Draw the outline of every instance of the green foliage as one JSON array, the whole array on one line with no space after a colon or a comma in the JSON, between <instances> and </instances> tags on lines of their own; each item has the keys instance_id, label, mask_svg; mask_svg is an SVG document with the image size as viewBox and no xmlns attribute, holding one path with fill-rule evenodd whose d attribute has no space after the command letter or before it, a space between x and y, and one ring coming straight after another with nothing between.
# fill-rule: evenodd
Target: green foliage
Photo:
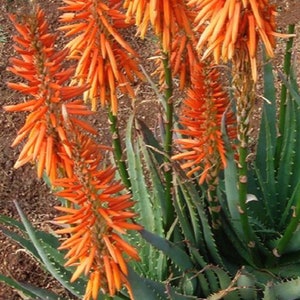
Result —
<instances>
[{"instance_id":1,"label":"green foliage","mask_svg":"<svg viewBox=\"0 0 300 300\"><path fill-rule=\"evenodd\" d=\"M264 66L264 99L260 131L254 159L248 163L248 193L246 203L250 226L256 240L252 251L245 242L240 218L239 203L239 191L236 183L238 171L233 150L230 149L224 124L223 136L227 142L227 167L220 176L220 183L218 187L218 195L222 208L222 227L216 230L212 228L207 206L205 188L199 186L196 182L186 178L178 166L173 165L174 206L175 213L172 231L165 234L166 240L161 236L161 227L157 235L143 230L141 236L152 245L164 253L167 257L168 268L176 271L178 279L170 281L171 286L187 297L194 296L210 299L288 299L296 299L299 294L298 281L299 243L300 235L299 226L300 208L299 157L298 153L300 139L299 132L300 123L299 104L299 93L293 71L283 76L282 86L287 89L286 97L280 101L285 102L284 110L278 110L274 74L271 62L266 62ZM140 152L151 175L144 183L145 188L150 181L162 200L163 190L163 178L160 172L163 161L163 153L154 137L143 123L136 131L140 145L145 144L142 151L136 147L135 156ZM146 284L147 279L136 278L132 281L143 282L156 294L146 299L167 298L160 296L163 289L158 283ZM277 125L276 117L277 113L284 114L285 125L281 137L277 136ZM162 218L161 209L156 210L152 207L153 220L155 224ZM185 276L192 276L187 287ZM143 142L139 134L139 131L143 132ZM166 282L165 291L170 286ZM150 202L143 205L144 210ZM144 166L141 160L138 165ZM164 203L158 203L159 207ZM173 299L170 295L167 299Z\"/></svg>"},{"instance_id":2,"label":"green foliage","mask_svg":"<svg viewBox=\"0 0 300 300\"><path fill-rule=\"evenodd\" d=\"M214 188L220 204L220 228L214 228L209 205L208 193L209 183L201 185L193 178L187 178L178 164L170 159L171 154L173 109L169 106L173 88L169 83L165 97L168 124L160 134L160 141L150 129L133 114L129 117L125 135L125 152L122 152L120 140L113 143L121 179L128 188L136 202L135 210L138 214L136 221L145 227L139 232L130 232L125 238L138 249L141 261L137 262L128 261L129 271L128 278L135 298L148 300L163 299L186 300L190 299L229 300L281 299L285 300L298 299L300 292L300 231L299 227L300 215L300 96L295 75L291 67L292 62L290 52L292 45L291 39L287 47L284 73L282 77L282 91L279 106L277 98L274 72L271 62L266 61L264 65L264 99L258 140L253 159L243 158L243 172L247 173L247 185L245 190L241 191L241 165L236 163L236 151L232 149L226 130L226 119L222 125L222 132L226 147L227 167L217 175L218 183ZM15 203L22 222L0 215L0 221L3 225L2 232L28 251L62 286L76 296L82 298L87 281L82 277L74 283L69 282L73 270L64 267L64 255L58 250L59 242L55 236L33 228L17 203ZM0 280L18 290L24 295L24 299L56 299L57 295L31 286L1 275ZM112 133L117 133L116 117L111 115ZM163 60L168 79L172 83L168 61ZM128 299L128 295L123 291L113 299ZM108 295L100 295L99 299L106 299ZM241 200L245 195L247 199L243 204ZM278 113L280 124L276 121ZM16 231L8 228L13 227Z\"/></svg>"},{"instance_id":3,"label":"green foliage","mask_svg":"<svg viewBox=\"0 0 300 300\"><path fill-rule=\"evenodd\" d=\"M20 231L21 233L2 228L2 232L7 236L11 238L23 247L27 252L35 257L40 263L42 267L46 270L68 290L76 296L81 297L83 296L85 283L83 279L71 285L69 281L73 273L62 265L65 263L63 255L57 248L59 244L57 237L43 231L39 231L34 229L24 214L17 202L14 202L21 218L22 223L18 222L15 220L4 216L0 216L0 222L7 226L12 226ZM41 294L47 295L48 292L40 289L35 289L29 285L15 282L14 280L3 276L1 280L8 282L15 288L22 291L29 291L29 294L34 294L38 300ZM49 299L54 299L53 293L49 292ZM45 298L44 295L41 299Z\"/></svg>"},{"instance_id":4,"label":"green foliage","mask_svg":"<svg viewBox=\"0 0 300 300\"><path fill-rule=\"evenodd\" d=\"M267 285L267 286L264 293L264 300L280 299L283 300L294 300L299 299L300 289L300 279L298 278L292 280L275 284L270 283L272 284Z\"/></svg>"}]
</instances>

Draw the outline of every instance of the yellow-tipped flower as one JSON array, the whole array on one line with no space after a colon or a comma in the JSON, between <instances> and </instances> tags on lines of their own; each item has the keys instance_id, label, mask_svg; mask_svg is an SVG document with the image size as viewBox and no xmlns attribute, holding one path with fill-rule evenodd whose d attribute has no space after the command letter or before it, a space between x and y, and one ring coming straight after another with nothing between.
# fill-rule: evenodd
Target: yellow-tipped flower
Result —
<instances>
[{"instance_id":1,"label":"yellow-tipped flower","mask_svg":"<svg viewBox=\"0 0 300 300\"><path fill-rule=\"evenodd\" d=\"M70 158L72 154L67 138L63 113L63 105L71 121L79 127L92 133L97 131L84 121L78 119L75 115L87 115L92 113L83 104L83 100L72 100L81 95L87 89L87 85L68 87L68 81L74 72L73 68L63 68L63 62L68 54L68 50L59 51L55 50L55 35L48 32L48 25L43 11L38 6L33 6L31 14L25 18L26 23L19 23L17 17L12 15L10 17L19 34L14 36L15 43L14 47L19 56L10 60L11 66L7 69L24 80L19 83L8 82L9 87L27 96L25 102L13 105L4 106L4 110L12 112L29 112L25 123L19 131L12 145L15 146L27 138L15 166L17 168L28 162L37 162L38 177L41 179L44 169L52 181L58 176L57 171L60 166L67 170L68 176L72 175Z\"/></svg>"},{"instance_id":2,"label":"yellow-tipped flower","mask_svg":"<svg viewBox=\"0 0 300 300\"><path fill-rule=\"evenodd\" d=\"M162 44L162 48L165 53L169 53L171 49L172 37L180 30L184 31L189 38L193 37L193 33L188 11L186 9L186 5L183 0L163 0L165 1L157 0L125 0L124 6L127 10L126 14L128 23L133 16L138 27L138 33L143 38L147 31L149 23L151 24L156 35L160 37Z\"/></svg>"},{"instance_id":3,"label":"yellow-tipped flower","mask_svg":"<svg viewBox=\"0 0 300 300\"><path fill-rule=\"evenodd\" d=\"M91 139L85 135L76 133L77 141L73 143L72 147L74 155L74 174L72 178L64 178L56 180L53 184L61 189L56 195L69 201L71 207L55 207L65 214L56 218L57 223L65 227L57 231L58 234L69 234L68 238L63 241L59 249L69 250L65 257L67 259L66 266L77 266L70 282L75 280L83 274L89 278L84 299L97 299L100 289L112 296L124 286L130 290L130 286L126 277L128 273L126 261L130 259L139 260L138 251L119 236L125 234L127 230L140 230L142 227L130 221L136 214L129 209L134 205L130 194L120 194L125 187L120 183L114 181L115 169L111 167L101 170L99 166L102 160L99 146Z\"/></svg>"},{"instance_id":4,"label":"yellow-tipped flower","mask_svg":"<svg viewBox=\"0 0 300 300\"><path fill-rule=\"evenodd\" d=\"M251 65L253 81L256 81L257 75L256 58L258 41L262 41L269 57L274 57L275 36L280 35L275 32L275 6L270 4L268 0L190 0L188 4L198 11L195 21L196 29L200 31L201 35L197 45L198 52L206 47L203 55L203 59L212 53L217 64L221 58L225 62L234 58L235 55L239 56L241 52L247 53Z\"/></svg>"},{"instance_id":5,"label":"yellow-tipped flower","mask_svg":"<svg viewBox=\"0 0 300 300\"><path fill-rule=\"evenodd\" d=\"M85 95L85 99L91 101L93 110L96 110L98 98L103 106L109 103L112 111L116 116L118 108L117 89L122 93L128 94L131 98L135 98L135 94L131 85L134 81L136 77L143 78L136 61L138 55L120 35L118 29L127 26L125 22L125 16L114 8L120 1L110 1L111 6L107 5L102 1L96 0L78 1L80 0L64 0L67 6L59 8L65 13L61 17L61 22L67 24L60 27L60 30L66 31L66 36L73 38L65 47L70 48L70 54L69 58L77 60L78 64L75 73L74 83L82 84L87 83L91 86Z\"/></svg>"}]
</instances>

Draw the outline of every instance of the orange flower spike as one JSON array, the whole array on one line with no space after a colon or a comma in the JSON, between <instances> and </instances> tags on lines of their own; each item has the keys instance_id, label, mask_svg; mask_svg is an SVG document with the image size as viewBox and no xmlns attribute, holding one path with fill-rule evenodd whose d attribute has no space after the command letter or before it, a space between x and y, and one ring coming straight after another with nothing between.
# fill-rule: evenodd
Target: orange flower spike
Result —
<instances>
[{"instance_id":1,"label":"orange flower spike","mask_svg":"<svg viewBox=\"0 0 300 300\"><path fill-rule=\"evenodd\" d=\"M114 76L116 79L117 81L119 78L119 69L114 55L113 52L112 48L109 42L109 41L106 40L105 43L106 52L108 56L111 68L113 72ZM115 93L114 89L113 92L114 93Z\"/></svg>"},{"instance_id":2,"label":"orange flower spike","mask_svg":"<svg viewBox=\"0 0 300 300\"><path fill-rule=\"evenodd\" d=\"M251 58L254 58L256 55L256 48L257 44L256 37L256 31L254 17L253 15L248 15L248 19L249 35L248 44L249 54Z\"/></svg>"},{"instance_id":3,"label":"orange flower spike","mask_svg":"<svg viewBox=\"0 0 300 300\"><path fill-rule=\"evenodd\" d=\"M97 252L97 248L95 245L91 247L88 258L89 260L88 265L87 263L84 273L86 277L89 273L93 265L95 257L96 257ZM98 272L97 270L96 272ZM90 241L89 242L90 244ZM99 274L100 276L100 273Z\"/></svg>"},{"instance_id":4,"label":"orange flower spike","mask_svg":"<svg viewBox=\"0 0 300 300\"><path fill-rule=\"evenodd\" d=\"M115 240L120 248L125 251L128 255L136 260L139 260L139 256L137 250L132 246L125 241L118 235L113 233L112 235L112 239ZM142 228L143 227L140 227L140 231Z\"/></svg>"},{"instance_id":5,"label":"orange flower spike","mask_svg":"<svg viewBox=\"0 0 300 300\"><path fill-rule=\"evenodd\" d=\"M217 38L224 26L225 21L228 16L230 4L231 0L227 0L224 5L222 9L219 11L220 15L218 14L216 14L215 19L217 19L217 22L214 27L210 24L213 28L212 36L210 38L211 40L215 40ZM232 1L236 1L234 0Z\"/></svg>"},{"instance_id":6,"label":"orange flower spike","mask_svg":"<svg viewBox=\"0 0 300 300\"><path fill-rule=\"evenodd\" d=\"M110 255L113 259L113 260L117 262L117 259L115 253L114 247L111 243L109 237L105 235L104 234L102 238L105 243L106 246L108 250Z\"/></svg>"},{"instance_id":7,"label":"orange flower spike","mask_svg":"<svg viewBox=\"0 0 300 300\"><path fill-rule=\"evenodd\" d=\"M208 21L209 23L201 35L197 45L198 52L203 50L202 49L206 44L207 48L204 58L213 53L217 63L221 53L221 58L225 61L235 59L235 51L243 51L248 48L249 59L251 63L252 75L254 82L257 78L256 63L256 58L257 44L260 39L265 46L267 54L271 57L275 55L273 49L275 45L274 38L277 34L275 31L275 24L274 17L275 11L273 6L269 4L269 0L233 0L211 1L189 1L187 5L195 6L199 14L194 19L196 30L201 30L203 24Z\"/></svg>"},{"instance_id":8,"label":"orange flower spike","mask_svg":"<svg viewBox=\"0 0 300 300\"><path fill-rule=\"evenodd\" d=\"M233 23L232 29L231 44L233 45L235 44L238 37L239 24L239 20L241 9L241 3L239 2L238 1L235 5L234 11L232 19L232 23ZM230 58L231 60L231 57Z\"/></svg>"},{"instance_id":9,"label":"orange flower spike","mask_svg":"<svg viewBox=\"0 0 300 300\"><path fill-rule=\"evenodd\" d=\"M73 282L83 273L84 269L85 268L87 263L88 263L88 259L86 258L84 258L84 260L80 262L80 263L75 271L72 276L70 280L71 284Z\"/></svg>"},{"instance_id":10,"label":"orange flower spike","mask_svg":"<svg viewBox=\"0 0 300 300\"><path fill-rule=\"evenodd\" d=\"M127 265L124 259L120 250L119 251L119 247L118 249L116 246L114 250L118 265L119 265L120 269L123 273L125 275L129 274L128 273Z\"/></svg>"},{"instance_id":11,"label":"orange flower spike","mask_svg":"<svg viewBox=\"0 0 300 300\"><path fill-rule=\"evenodd\" d=\"M255 18L255 20L259 28L263 29L264 26L263 25L264 22L259 11L258 3L257 0L248 0L251 6L251 8ZM265 6L264 4L263 6Z\"/></svg>"},{"instance_id":12,"label":"orange flower spike","mask_svg":"<svg viewBox=\"0 0 300 300\"><path fill-rule=\"evenodd\" d=\"M37 175L40 180L42 178L45 167L46 151L46 141L43 141L41 145L40 151L39 154L38 162L37 167Z\"/></svg>"},{"instance_id":13,"label":"orange flower spike","mask_svg":"<svg viewBox=\"0 0 300 300\"><path fill-rule=\"evenodd\" d=\"M163 0L163 12L164 22L164 26L165 24L167 29L171 28L170 27L171 21L171 13L170 2L169 0L165 0L164 2Z\"/></svg>"},{"instance_id":14,"label":"orange flower spike","mask_svg":"<svg viewBox=\"0 0 300 300\"><path fill-rule=\"evenodd\" d=\"M39 127L38 132L38 136L36 142L34 146L33 157L33 159L36 159L41 150L41 146L44 140L46 133L47 127L45 123L43 122Z\"/></svg>"},{"instance_id":15,"label":"orange flower spike","mask_svg":"<svg viewBox=\"0 0 300 300\"><path fill-rule=\"evenodd\" d=\"M179 121L184 128L177 131L187 137L175 140L182 147L182 153L177 154L172 157L173 160L185 160L185 162L181 163L181 167L186 170L187 177L199 172L199 182L203 183L210 171L217 167L225 167L225 161L224 157L225 151L224 144L222 140L221 129L222 118L225 111L227 111L228 101L226 93L222 91L222 89L218 81L218 74L216 69L202 65L194 68L199 71L194 73L194 77L192 81L194 85L188 92L188 97L184 101ZM228 112L226 118L228 126L228 131L232 130L229 126L231 122L230 114ZM212 161L220 162L220 158L224 166L212 165Z\"/></svg>"},{"instance_id":16,"label":"orange flower spike","mask_svg":"<svg viewBox=\"0 0 300 300\"><path fill-rule=\"evenodd\" d=\"M92 87L85 94L83 99L91 101L93 110L97 107L98 98L103 106L109 101L114 107L114 115L117 111L117 97L111 93L116 93L119 88L131 97L133 96L132 89L128 88L124 89L120 86L124 84L128 85L136 77L127 74L129 69L133 75L139 76L138 72L139 68L135 60L137 56L136 52L129 45L119 34L118 29L126 26L125 21L125 16L116 9L121 6L121 2L110 2L106 4L101 1L96 1L88 0L86 7L82 6L82 10L89 13L89 16L85 15L83 19L77 18L77 22L82 24L83 30L78 30L78 36L68 44L72 47L71 57L79 61L75 74L76 79L72 83L80 82L80 84L87 83ZM105 82L108 78L105 69L105 64L110 64L115 78L115 88L110 90L110 85ZM61 9L67 12L66 19L69 20L70 16L68 10L72 10L72 4L80 11L77 1L67 2L68 6ZM117 56L115 49L120 49L127 58L123 60ZM72 26L69 27L63 26L61 28L69 34L73 36ZM133 64L134 68L127 68L128 64ZM118 73L122 70L122 76ZM107 93L110 96L107 101ZM61 21L65 21L63 17Z\"/></svg>"},{"instance_id":17,"label":"orange flower spike","mask_svg":"<svg viewBox=\"0 0 300 300\"><path fill-rule=\"evenodd\" d=\"M63 146L66 152L70 159L72 156L72 151L69 145L68 144L67 140L68 140L64 129L60 126L59 125L56 129Z\"/></svg>"},{"instance_id":18,"label":"orange flower spike","mask_svg":"<svg viewBox=\"0 0 300 300\"><path fill-rule=\"evenodd\" d=\"M15 145L28 136L28 139L20 154L19 160L15 166L19 167L31 158L31 160L37 161L37 171L39 179L43 173L43 168L45 168L52 181L56 176L57 167L65 162L68 164L68 174L73 174L70 171L70 165L65 158L67 149L61 150L67 146L60 145L55 132L54 128L62 125L63 121L62 119L60 103L69 99L68 97L78 96L83 91L82 88L74 87L71 90L63 86L64 82L68 80L73 71L71 68L66 70L62 69L62 64L69 50L57 51L54 50L55 36L47 32L48 25L44 18L44 12L37 6L33 6L30 17L25 20L31 20L31 24L16 24L17 17L11 17L19 33L25 34L27 32L25 37L20 38L16 37L14 42L19 43L15 48L20 55L19 59L10 59L13 65L9 70L24 78L27 82L18 84L8 83L8 86L25 94L31 94L34 99L30 99L29 102L8 106L7 111L30 111L25 123L22 128L18 131L18 135L13 144ZM26 50L20 48L25 45L26 40ZM61 152L61 157L56 154Z\"/></svg>"},{"instance_id":19,"label":"orange flower spike","mask_svg":"<svg viewBox=\"0 0 300 300\"><path fill-rule=\"evenodd\" d=\"M17 160L15 164L14 163L14 168L16 169L22 166L31 161L32 161L33 154L31 154L29 155L24 158L20 160Z\"/></svg>"},{"instance_id":20,"label":"orange flower spike","mask_svg":"<svg viewBox=\"0 0 300 300\"><path fill-rule=\"evenodd\" d=\"M117 264L113 261L111 261L111 264L114 281L114 284L117 290L120 290L122 286L120 270Z\"/></svg>"},{"instance_id":21,"label":"orange flower spike","mask_svg":"<svg viewBox=\"0 0 300 300\"><path fill-rule=\"evenodd\" d=\"M89 277L89 279L84 299L89 299L97 296L100 288L112 295L124 285L126 286L126 282L127 267L122 254L126 254L134 259L138 258L137 251L131 246L122 240L122 238L115 238L115 227L126 235L126 229L129 227L136 230L141 230L140 226L134 224L134 229L128 219L134 218L135 214L127 209L132 207L133 203L127 194L119 195L124 187L119 183L114 183L115 168L109 168L100 171L98 168L101 158L99 154L99 146L93 142L90 138L82 134L78 133L77 141L72 147L74 156L81 159L74 163L74 173L72 179L59 179L52 182L56 186L60 186L65 189L56 194L65 198L76 205L71 208L64 208L58 209L65 214L57 218L57 223L71 225L56 232L62 234L69 233L71 236L61 244L60 249L64 249L68 250L66 257L68 260L66 265L74 265L78 267L72 277L72 281L77 279L83 273ZM99 264L106 267L99 269ZM122 206L124 202L127 206Z\"/></svg>"},{"instance_id":22,"label":"orange flower spike","mask_svg":"<svg viewBox=\"0 0 300 300\"><path fill-rule=\"evenodd\" d=\"M31 111L33 105L36 104L36 100L32 100L21 103L14 105L8 105L3 107L4 110L9 112L22 111Z\"/></svg>"},{"instance_id":23,"label":"orange flower spike","mask_svg":"<svg viewBox=\"0 0 300 300\"><path fill-rule=\"evenodd\" d=\"M36 126L31 132L26 143L23 148L19 156L18 160L22 160L25 157L29 155L33 154L33 150L34 146L35 145L39 135L39 126Z\"/></svg>"},{"instance_id":24,"label":"orange flower spike","mask_svg":"<svg viewBox=\"0 0 300 300\"><path fill-rule=\"evenodd\" d=\"M105 271L107 279L109 291L110 296L113 296L115 293L115 286L114 282L113 273L110 262L109 258L106 254L103 258Z\"/></svg>"},{"instance_id":25,"label":"orange flower spike","mask_svg":"<svg viewBox=\"0 0 300 300\"><path fill-rule=\"evenodd\" d=\"M46 155L45 164L47 176L48 174L49 176L52 163L53 155L53 138L52 136L48 136L47 138L46 149Z\"/></svg>"},{"instance_id":26,"label":"orange flower spike","mask_svg":"<svg viewBox=\"0 0 300 300\"><path fill-rule=\"evenodd\" d=\"M100 272L98 271L96 271L92 274L94 275L92 283L92 297L94 300L98 299L99 290L100 286L100 282L101 278L100 277Z\"/></svg>"}]
</instances>

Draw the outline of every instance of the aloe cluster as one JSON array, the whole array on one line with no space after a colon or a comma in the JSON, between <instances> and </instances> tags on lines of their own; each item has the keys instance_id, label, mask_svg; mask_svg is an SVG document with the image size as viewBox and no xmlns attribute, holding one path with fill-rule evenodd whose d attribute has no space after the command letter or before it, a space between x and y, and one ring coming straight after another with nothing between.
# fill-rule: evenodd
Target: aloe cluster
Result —
<instances>
[{"instance_id":1,"label":"aloe cluster","mask_svg":"<svg viewBox=\"0 0 300 300\"><path fill-rule=\"evenodd\" d=\"M208 299L298 299L300 294L299 263L300 256L299 231L300 206L299 201L300 191L299 144L300 140L299 131L299 92L291 58L293 37L287 43L283 73L278 73L281 80L281 90L278 101L272 62L264 61L264 99L260 126L256 148L247 158L247 176L246 205L249 228L254 241L248 244L243 231L240 215L244 213L239 205L240 191L237 184L239 176L239 166L226 134L226 126L222 132L227 143L227 166L224 171L219 173L219 182L216 193L221 205L219 216L221 224L219 228L213 228L207 195L208 186L200 185L196 181L186 177L179 167L173 164L173 206L175 211L171 225L166 232L164 221L166 217L162 164L164 164L163 149L146 125L137 120L127 128L136 136L132 143L132 134L126 136L129 173L133 183L132 190L134 198L138 199L137 208L145 228L141 235L139 243L142 249L142 263L132 267L144 278L133 277L132 283L137 299L197 299L201 298ZM142 165L146 165L151 178L145 180ZM294 33L294 25L289 27L289 33ZM150 179L152 184L150 191L148 185ZM154 247L148 247L146 241ZM142 158L136 154L141 153Z\"/></svg>"},{"instance_id":2,"label":"aloe cluster","mask_svg":"<svg viewBox=\"0 0 300 300\"><path fill-rule=\"evenodd\" d=\"M226 164L225 169L217 168L209 180L200 183L195 176L188 177L177 162L171 159L174 129L180 127L174 114L172 77L169 56L163 57L163 67L167 84L164 95L158 94L165 119L158 135L134 114L129 117L125 133L125 146L123 151L118 129L117 115L109 114L114 144L115 164L119 171L119 178L127 188L135 202L134 209L138 216L135 221L144 227L139 231L130 231L122 238L138 249L140 261L128 261L128 279L134 299L172 299L176 300L201 299L217 300L298 299L300 294L300 231L299 227L300 211L300 95L292 62L293 36L287 42L283 73L277 72L281 82L281 92L278 98L278 87L271 61L265 60L263 70L264 91L261 120L255 149L242 152L237 150L241 145L232 146L232 137L228 135L226 118L222 118L222 136L225 148ZM1 231L18 243L34 256L49 273L61 283L63 287L76 297L83 298L87 280L83 275L73 283L69 283L74 269L65 267L64 253L57 250L59 243L57 236L34 229L20 208L19 203L15 203L22 222L0 215ZM20 291L29 299L63 299L59 295L1 275L0 280ZM112 299L130 299L130 292L121 290ZM236 112L237 94L232 94L232 110ZM98 300L112 298L106 294L99 294ZM288 33L294 33L294 26L290 25ZM175 135L182 134L179 128ZM247 131L251 132L251 124Z\"/></svg>"}]
</instances>

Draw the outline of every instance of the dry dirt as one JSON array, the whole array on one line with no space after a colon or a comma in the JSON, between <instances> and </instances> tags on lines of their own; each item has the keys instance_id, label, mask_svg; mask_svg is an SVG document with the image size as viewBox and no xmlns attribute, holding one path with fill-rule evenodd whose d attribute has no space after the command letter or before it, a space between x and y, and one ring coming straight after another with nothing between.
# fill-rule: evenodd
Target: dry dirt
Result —
<instances>
[{"instance_id":1,"label":"dry dirt","mask_svg":"<svg viewBox=\"0 0 300 300\"><path fill-rule=\"evenodd\" d=\"M20 149L14 149L10 147L18 129L24 121L23 117L18 114L9 114L0 109L0 215L1 214L18 218L13 200L17 200L35 227L50 230L49 222L56 216L53 207L56 203L54 197L50 194L48 189L42 181L37 180L34 167L29 165L16 170L13 167ZM64 291L64 289L40 268L29 255L0 233L0 272L17 280L55 291L68 299L74 299ZM6 71L9 57L13 54L11 37L14 32L6 13L22 11L26 5L27 0L0 0L0 108L4 105L22 101L19 95L7 89L6 82L14 79L11 74ZM154 124L159 112L157 108L156 101L151 90L148 86L137 87L141 103L139 107L141 111L146 112L141 116L149 123ZM299 24L300 12L300 1L296 0L290 1L277 1L282 12L279 18L279 25L283 32L287 24L295 22ZM57 26L56 22L58 13L56 8L63 2L59 0L50 0L46 1L39 1L44 9L53 29ZM111 144L108 132L109 126L105 115L97 119L100 129L99 134L101 142ZM17 300L23 298L15 291L0 282L0 300ZM143 43L136 41L133 34L129 37L146 57L153 55ZM129 108L126 104L126 99L122 100L121 111L125 116ZM125 125L122 121L120 126Z\"/></svg>"}]
</instances>

